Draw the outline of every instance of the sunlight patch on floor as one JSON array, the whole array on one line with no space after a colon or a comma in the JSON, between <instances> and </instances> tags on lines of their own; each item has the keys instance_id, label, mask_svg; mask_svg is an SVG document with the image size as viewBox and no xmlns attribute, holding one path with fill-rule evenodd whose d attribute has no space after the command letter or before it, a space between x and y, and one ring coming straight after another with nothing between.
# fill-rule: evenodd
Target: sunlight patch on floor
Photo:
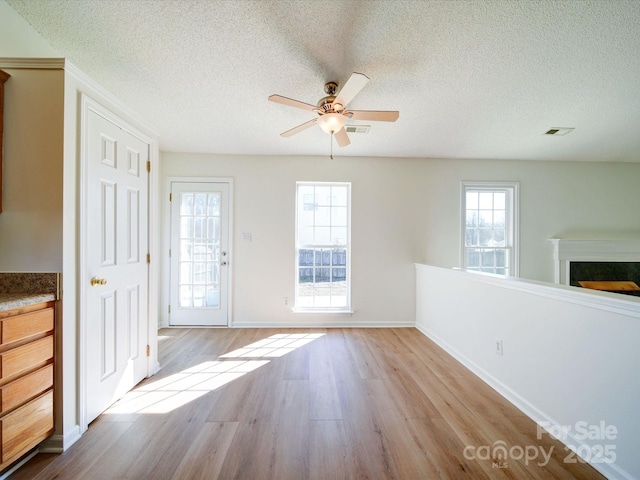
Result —
<instances>
[{"instance_id":1,"label":"sunlight patch on floor","mask_svg":"<svg viewBox=\"0 0 640 480\"><path fill-rule=\"evenodd\" d=\"M324 335L323 333L302 333L298 334L277 334L241 348L220 356L220 358L244 358L249 357L253 358L266 357L280 357L294 350L303 346Z\"/></svg>"},{"instance_id":2,"label":"sunlight patch on floor","mask_svg":"<svg viewBox=\"0 0 640 480\"><path fill-rule=\"evenodd\" d=\"M220 356L218 360L206 361L169 376L145 383L129 392L106 411L103 414L164 414L176 409L230 383L235 380L269 363L268 358L281 357L321 337L323 333L299 333L294 334L276 334L267 338Z\"/></svg>"}]
</instances>

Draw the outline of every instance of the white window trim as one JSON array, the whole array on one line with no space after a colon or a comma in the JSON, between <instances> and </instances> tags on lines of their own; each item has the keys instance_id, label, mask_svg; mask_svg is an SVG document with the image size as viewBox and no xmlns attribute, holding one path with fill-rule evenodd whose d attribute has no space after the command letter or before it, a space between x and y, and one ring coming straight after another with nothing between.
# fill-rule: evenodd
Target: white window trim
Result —
<instances>
[{"instance_id":1,"label":"white window trim","mask_svg":"<svg viewBox=\"0 0 640 480\"><path fill-rule=\"evenodd\" d=\"M460 239L459 243L460 247L460 253L459 264L461 268L465 269L466 265L465 237L466 227L466 193L467 189L492 190L506 189L511 190L511 207L512 241L512 253L509 268L510 272L509 276L515 277L519 277L519 259L520 255L519 232L519 182L494 182L472 181L462 181L460 192Z\"/></svg>"},{"instance_id":2,"label":"white window trim","mask_svg":"<svg viewBox=\"0 0 640 480\"><path fill-rule=\"evenodd\" d=\"M295 313L315 313L338 314L354 314L351 305L351 189L351 182L330 182L296 181L295 208L295 222L294 226L295 230L294 237L295 243L294 247L295 251L294 272L295 286L294 297L294 305L291 311ZM347 238L346 271L347 290L346 295L346 306L342 307L298 307L298 260L300 244L298 245L298 187L303 185L324 186L343 185L348 187L347 192ZM322 245L312 245L316 248L322 248ZM331 249L334 245L324 246Z\"/></svg>"}]
</instances>

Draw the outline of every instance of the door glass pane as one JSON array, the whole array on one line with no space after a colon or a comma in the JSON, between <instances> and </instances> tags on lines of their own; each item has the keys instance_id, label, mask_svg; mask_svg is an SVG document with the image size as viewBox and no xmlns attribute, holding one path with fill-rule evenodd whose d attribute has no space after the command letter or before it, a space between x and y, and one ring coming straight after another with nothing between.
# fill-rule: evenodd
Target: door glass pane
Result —
<instances>
[{"instance_id":1,"label":"door glass pane","mask_svg":"<svg viewBox=\"0 0 640 480\"><path fill-rule=\"evenodd\" d=\"M180 223L180 249L178 253L180 260L179 279L180 307L187 308L220 308L220 216L221 192L192 192L181 194Z\"/></svg>"}]
</instances>

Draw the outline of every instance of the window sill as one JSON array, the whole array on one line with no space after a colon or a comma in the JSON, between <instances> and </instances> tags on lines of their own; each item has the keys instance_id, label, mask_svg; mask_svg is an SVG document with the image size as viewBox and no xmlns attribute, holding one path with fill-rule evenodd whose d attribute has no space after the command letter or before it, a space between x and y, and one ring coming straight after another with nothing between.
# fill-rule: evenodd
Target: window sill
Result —
<instances>
[{"instance_id":1,"label":"window sill","mask_svg":"<svg viewBox=\"0 0 640 480\"><path fill-rule=\"evenodd\" d=\"M319 314L334 314L351 315L355 313L353 310L345 309L328 309L314 308L316 309L293 308L290 312L300 314L300 313Z\"/></svg>"}]
</instances>

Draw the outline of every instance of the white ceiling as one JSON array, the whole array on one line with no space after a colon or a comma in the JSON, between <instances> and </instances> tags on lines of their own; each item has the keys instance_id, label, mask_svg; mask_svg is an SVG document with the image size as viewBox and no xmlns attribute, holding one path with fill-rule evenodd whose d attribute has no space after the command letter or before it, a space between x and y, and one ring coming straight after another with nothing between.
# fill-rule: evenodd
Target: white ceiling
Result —
<instances>
[{"instance_id":1,"label":"white ceiling","mask_svg":"<svg viewBox=\"0 0 640 480\"><path fill-rule=\"evenodd\" d=\"M373 123L369 134L350 134L351 144L334 152L342 156L364 156L557 160L594 160L640 162L640 2L636 0L465 1L341 0L330 1L174 0L7 0L57 51L140 114L161 136L161 150L231 154L328 155L330 137L316 126L287 139L278 134L312 118L316 114L266 101L274 93L315 104L324 94L324 83L331 80L343 83L353 71L364 73L372 79L349 106L354 109L400 110L397 123ZM575 127L570 135L551 137L542 134L551 127Z\"/></svg>"}]
</instances>

